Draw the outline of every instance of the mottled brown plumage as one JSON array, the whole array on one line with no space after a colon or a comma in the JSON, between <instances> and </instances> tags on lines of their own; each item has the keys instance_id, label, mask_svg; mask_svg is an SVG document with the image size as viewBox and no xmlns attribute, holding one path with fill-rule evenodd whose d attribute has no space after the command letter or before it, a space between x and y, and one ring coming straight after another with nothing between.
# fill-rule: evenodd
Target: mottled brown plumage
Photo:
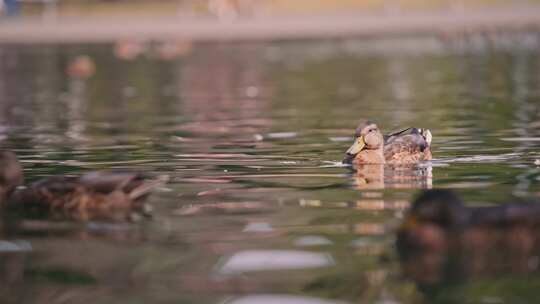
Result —
<instances>
[{"instance_id":1,"label":"mottled brown plumage","mask_svg":"<svg viewBox=\"0 0 540 304\"><path fill-rule=\"evenodd\" d=\"M431 137L431 133L428 129L409 128L383 136L375 123L369 121L365 121L360 123L355 132L355 140L352 146L348 150L343 163L364 164L411 164L425 160L430 160L432 157L430 149Z\"/></svg>"},{"instance_id":2,"label":"mottled brown plumage","mask_svg":"<svg viewBox=\"0 0 540 304\"><path fill-rule=\"evenodd\" d=\"M5 207L10 210L17 210L22 213L31 212L58 214L71 218L86 220L97 218L116 218L124 216L129 217L133 215L130 211L134 211L138 214L147 214L150 207L143 202L152 189L166 181L166 177L159 177L155 179L147 179L140 173L105 171L94 171L78 176L56 176L44 179L14 190L16 186L22 184L22 175L21 168L14 154L6 151L0 155L0 163L4 162L4 166L0 168L2 176L7 176L1 183L5 189L11 189L11 191L4 191L2 196Z\"/></svg>"}]
</instances>

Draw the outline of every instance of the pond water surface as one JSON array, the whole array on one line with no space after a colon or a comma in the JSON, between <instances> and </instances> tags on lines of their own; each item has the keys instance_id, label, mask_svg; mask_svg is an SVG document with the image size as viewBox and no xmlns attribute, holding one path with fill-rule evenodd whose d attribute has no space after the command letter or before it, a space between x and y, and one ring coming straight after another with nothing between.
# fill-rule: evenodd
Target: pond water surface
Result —
<instances>
[{"instance_id":1,"label":"pond water surface","mask_svg":"<svg viewBox=\"0 0 540 304\"><path fill-rule=\"evenodd\" d=\"M153 218L132 223L112 221L22 220L14 231L0 233L0 268L2 303L466 303L534 303L540 281L536 266L525 272L495 273L443 282L426 292L414 279L404 275L394 247L394 232L412 198L421 188L442 187L453 188L470 204L492 204L540 195L540 167L534 164L540 157L540 36L532 32L490 37L479 35L449 38L439 37L388 39L222 44L120 42L115 45L37 46L0 46L0 148L15 151L24 165L27 182L58 173L75 174L91 169L119 168L169 175L171 181L148 199L155 209ZM429 127L433 134L433 162L420 164L412 174L396 172L357 172L340 163L359 119L371 118L386 132L410 126ZM95 67L72 67L79 56L88 56Z\"/></svg>"}]
</instances>

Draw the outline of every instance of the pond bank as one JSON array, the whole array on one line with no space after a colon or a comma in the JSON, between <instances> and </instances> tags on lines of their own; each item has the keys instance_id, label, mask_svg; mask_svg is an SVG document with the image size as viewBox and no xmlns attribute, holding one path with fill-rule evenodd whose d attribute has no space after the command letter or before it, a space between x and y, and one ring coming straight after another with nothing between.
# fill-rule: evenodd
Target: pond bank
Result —
<instances>
[{"instance_id":1,"label":"pond bank","mask_svg":"<svg viewBox=\"0 0 540 304\"><path fill-rule=\"evenodd\" d=\"M533 30L540 28L540 6L509 7L458 11L432 11L393 13L349 14L310 16L297 16L241 19L225 22L212 18L179 18L155 16L151 17L101 17L85 18L31 19L25 18L0 21L0 43L103 43L116 41L120 39L149 40L231 41L289 40L323 38L333 38L345 36L385 36L431 34L451 35L464 33Z\"/></svg>"}]
</instances>

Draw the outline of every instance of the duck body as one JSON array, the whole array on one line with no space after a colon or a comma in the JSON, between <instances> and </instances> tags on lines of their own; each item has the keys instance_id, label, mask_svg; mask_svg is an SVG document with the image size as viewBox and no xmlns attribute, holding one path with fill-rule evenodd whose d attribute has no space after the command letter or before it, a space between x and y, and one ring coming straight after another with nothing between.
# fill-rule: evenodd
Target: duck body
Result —
<instances>
[{"instance_id":1,"label":"duck body","mask_svg":"<svg viewBox=\"0 0 540 304\"><path fill-rule=\"evenodd\" d=\"M37 181L26 186L13 189L13 185L18 181L11 182L11 190L2 197L4 208L24 214L28 212L32 213L59 214L75 219L86 220L97 218L106 218L115 217L119 214L132 215L128 212L117 212L122 211L134 211L138 214L147 215L150 209L144 202L152 190L166 181L165 177L150 179L139 173L114 171L92 171L80 176L54 176ZM17 162L13 167L20 167ZM14 157L9 156L12 162ZM22 177L19 181L22 184Z\"/></svg>"},{"instance_id":2,"label":"duck body","mask_svg":"<svg viewBox=\"0 0 540 304\"><path fill-rule=\"evenodd\" d=\"M540 204L536 202L526 202L510 203L484 207L467 207L456 194L449 190L434 189L424 191L413 203L404 218L401 226L397 231L396 247L402 263L404 271L420 283L437 284L450 280L491 275L498 273L505 274L512 272L526 273L540 270L537 265L531 268L530 260L540 254Z\"/></svg>"},{"instance_id":3,"label":"duck body","mask_svg":"<svg viewBox=\"0 0 540 304\"><path fill-rule=\"evenodd\" d=\"M534 227L538 226L540 229L540 203L534 202L528 202L508 203L490 206L475 206L469 207L465 206L459 197L450 190L441 189L425 190L413 203L405 218L402 228L406 230L424 225L432 225L437 227L447 233L462 233L467 230L477 228L501 229L502 230L516 225Z\"/></svg>"},{"instance_id":4,"label":"duck body","mask_svg":"<svg viewBox=\"0 0 540 304\"><path fill-rule=\"evenodd\" d=\"M389 164L402 165L413 164L425 160L429 160L433 157L430 150L431 138L431 133L428 129L414 128L408 128L383 136L375 123L368 121L363 121L359 125L355 132L355 140L352 146L348 149L343 163L350 163L358 165L363 164Z\"/></svg>"},{"instance_id":5,"label":"duck body","mask_svg":"<svg viewBox=\"0 0 540 304\"><path fill-rule=\"evenodd\" d=\"M382 147L374 150L368 149L363 150L354 155L352 159L348 160L347 159L351 155L347 155L343 162L346 163L350 163L358 165L381 165L386 163L385 156Z\"/></svg>"},{"instance_id":6,"label":"duck body","mask_svg":"<svg viewBox=\"0 0 540 304\"><path fill-rule=\"evenodd\" d=\"M432 156L430 148L431 138L431 133L428 129L414 128L408 128L403 131L389 135L388 136L385 141L384 148L384 156L386 163L393 164L409 164L432 159Z\"/></svg>"}]
</instances>

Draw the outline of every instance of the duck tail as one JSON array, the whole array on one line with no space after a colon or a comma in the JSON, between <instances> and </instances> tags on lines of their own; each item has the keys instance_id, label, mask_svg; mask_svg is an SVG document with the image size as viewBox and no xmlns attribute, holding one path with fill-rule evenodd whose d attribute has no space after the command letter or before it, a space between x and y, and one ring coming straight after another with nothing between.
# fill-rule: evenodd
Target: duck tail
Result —
<instances>
[{"instance_id":1,"label":"duck tail","mask_svg":"<svg viewBox=\"0 0 540 304\"><path fill-rule=\"evenodd\" d=\"M130 191L128 195L130 199L136 201L140 199L145 197L147 195L154 189L163 185L167 183L169 179L169 175L160 175L153 179L147 180L146 180L135 188Z\"/></svg>"},{"instance_id":2,"label":"duck tail","mask_svg":"<svg viewBox=\"0 0 540 304\"><path fill-rule=\"evenodd\" d=\"M423 130L422 134L426 141L429 147L430 145L431 147L432 138L432 134L430 130L428 129L423 129Z\"/></svg>"},{"instance_id":3,"label":"duck tail","mask_svg":"<svg viewBox=\"0 0 540 304\"><path fill-rule=\"evenodd\" d=\"M411 134L418 134L422 136L427 144L427 146L431 146L432 138L432 134L430 130L426 128L411 128Z\"/></svg>"}]
</instances>

